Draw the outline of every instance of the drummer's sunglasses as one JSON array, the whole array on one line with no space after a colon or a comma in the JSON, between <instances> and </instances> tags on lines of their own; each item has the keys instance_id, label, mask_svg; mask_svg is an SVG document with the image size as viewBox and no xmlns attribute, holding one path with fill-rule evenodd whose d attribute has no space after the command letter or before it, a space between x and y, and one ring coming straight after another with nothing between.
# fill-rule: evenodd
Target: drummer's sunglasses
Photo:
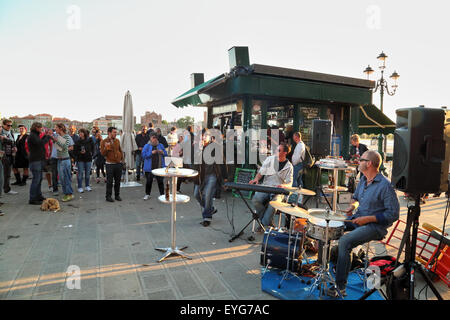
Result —
<instances>
[{"instance_id":1,"label":"drummer's sunglasses","mask_svg":"<svg viewBox=\"0 0 450 320\"><path fill-rule=\"evenodd\" d=\"M371 160L367 159L361 158L358 160L363 161L368 161L368 162Z\"/></svg>"}]
</instances>

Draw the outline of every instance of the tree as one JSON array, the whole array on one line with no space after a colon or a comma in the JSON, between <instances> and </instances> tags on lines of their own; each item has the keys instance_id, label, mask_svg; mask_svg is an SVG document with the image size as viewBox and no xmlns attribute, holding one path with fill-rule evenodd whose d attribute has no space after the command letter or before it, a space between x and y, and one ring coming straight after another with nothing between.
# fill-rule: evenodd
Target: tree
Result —
<instances>
[{"instance_id":1,"label":"tree","mask_svg":"<svg viewBox=\"0 0 450 320\"><path fill-rule=\"evenodd\" d=\"M190 116L186 116L186 117L181 118L176 121L177 127L180 128L184 129L189 125L194 125L195 120L194 118Z\"/></svg>"},{"instance_id":2,"label":"tree","mask_svg":"<svg viewBox=\"0 0 450 320\"><path fill-rule=\"evenodd\" d=\"M163 119L161 123L164 125L168 125L168 121L164 120Z\"/></svg>"}]
</instances>

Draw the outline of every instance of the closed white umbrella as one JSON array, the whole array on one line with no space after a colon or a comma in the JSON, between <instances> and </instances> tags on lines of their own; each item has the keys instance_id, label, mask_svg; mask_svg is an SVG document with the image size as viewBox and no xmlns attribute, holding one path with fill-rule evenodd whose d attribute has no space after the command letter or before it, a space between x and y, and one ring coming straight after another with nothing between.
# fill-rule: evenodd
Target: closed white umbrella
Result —
<instances>
[{"instance_id":1,"label":"closed white umbrella","mask_svg":"<svg viewBox=\"0 0 450 320\"><path fill-rule=\"evenodd\" d=\"M128 178L128 170L131 170L135 168L135 163L134 156L133 152L138 149L137 145L135 141L134 126L134 120L132 100L131 95L128 90L124 99L124 103L122 123L122 127L121 144L123 152L124 152L126 167L125 183L122 183L121 186L124 187L140 186L142 185L134 181L129 183Z\"/></svg>"}]
</instances>

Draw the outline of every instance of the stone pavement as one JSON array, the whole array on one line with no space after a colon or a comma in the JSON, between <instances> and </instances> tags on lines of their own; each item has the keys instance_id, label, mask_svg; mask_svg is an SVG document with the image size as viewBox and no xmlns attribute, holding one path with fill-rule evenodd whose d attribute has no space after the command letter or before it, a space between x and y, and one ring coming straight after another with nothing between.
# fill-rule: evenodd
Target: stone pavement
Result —
<instances>
[{"instance_id":1,"label":"stone pavement","mask_svg":"<svg viewBox=\"0 0 450 320\"><path fill-rule=\"evenodd\" d=\"M200 226L201 215L195 199L177 206L177 246L187 245L186 253L194 259L170 258L161 263L156 262L163 254L154 248L170 246L170 205L160 203L155 196L157 189L155 185L151 199L147 201L142 200L144 187L122 188L121 195L124 201L112 203L105 202L105 184L94 184L92 192L80 194L76 191L74 200L68 203L61 203L62 211L55 213L41 212L38 206L27 205L29 184L25 187L16 187L17 195L3 195L1 201L6 203L1 207L5 215L0 217L0 299L201 299L241 299L254 300L275 298L261 291L261 272L259 262L262 234L256 234L254 242L246 240L251 233L251 226L247 228L243 236L230 243L231 220L238 232L252 217L240 199L232 198L229 192L214 202L218 210L210 227ZM447 199L443 197L431 200L422 208L421 224L426 221L441 228ZM68 270L68 266L78 266L81 271L80 289L67 287L76 284ZM192 196L193 184L182 184L182 193ZM441 281L436 285L446 298L450 298L448 289ZM401 218L405 219L407 210L402 198ZM416 291L423 288L423 282L418 278ZM389 254L396 255L395 250L389 249ZM43 180L43 190L47 188L47 183ZM51 193L44 192L44 196L51 197ZM428 289L428 298L434 295ZM422 293L421 300L426 296Z\"/></svg>"}]
</instances>

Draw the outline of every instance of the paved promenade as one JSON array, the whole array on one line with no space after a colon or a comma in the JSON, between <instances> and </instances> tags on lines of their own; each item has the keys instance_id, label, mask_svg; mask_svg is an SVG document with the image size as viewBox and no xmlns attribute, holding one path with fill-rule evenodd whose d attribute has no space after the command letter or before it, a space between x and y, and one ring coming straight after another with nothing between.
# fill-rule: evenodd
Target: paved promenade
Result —
<instances>
[{"instance_id":1,"label":"paved promenade","mask_svg":"<svg viewBox=\"0 0 450 320\"><path fill-rule=\"evenodd\" d=\"M153 186L153 195L149 201L142 200L144 187L122 188L121 195L124 201L112 203L105 202L105 185L92 183L93 191L88 193L75 193L75 199L68 203L61 203L62 212L41 212L38 206L27 205L29 185L13 188L20 193L16 195L4 195L0 200L6 203L1 207L5 215L0 217L0 299L202 299L276 299L261 291L259 256L261 246L262 234L256 234L256 240L252 242L246 240L251 230L250 226L241 238L229 243L232 228L229 221L233 221L236 231L240 230L250 219L250 213L240 199L232 198L230 193L222 194L222 198L214 202L218 210L210 227L200 226L201 215L195 199L177 206L177 246L187 245L186 253L194 259L171 258L161 263L156 262L163 254L154 248L170 246L170 205L160 203L156 197L157 186ZM447 199L443 197L431 200L422 208L421 223L428 222L441 227ZM81 269L80 289L69 289L66 282L74 284L67 272L68 267L74 265ZM446 299L450 298L448 289L441 281L436 284ZM192 196L193 184L182 184L182 193ZM405 221L407 208L402 198L401 217ZM416 290L423 289L423 283L419 279ZM43 190L47 190L47 182L43 181ZM51 193L44 192L44 196L51 197ZM390 248L390 254L397 255ZM430 289L427 296L433 296ZM426 296L422 293L421 300Z\"/></svg>"}]
</instances>

